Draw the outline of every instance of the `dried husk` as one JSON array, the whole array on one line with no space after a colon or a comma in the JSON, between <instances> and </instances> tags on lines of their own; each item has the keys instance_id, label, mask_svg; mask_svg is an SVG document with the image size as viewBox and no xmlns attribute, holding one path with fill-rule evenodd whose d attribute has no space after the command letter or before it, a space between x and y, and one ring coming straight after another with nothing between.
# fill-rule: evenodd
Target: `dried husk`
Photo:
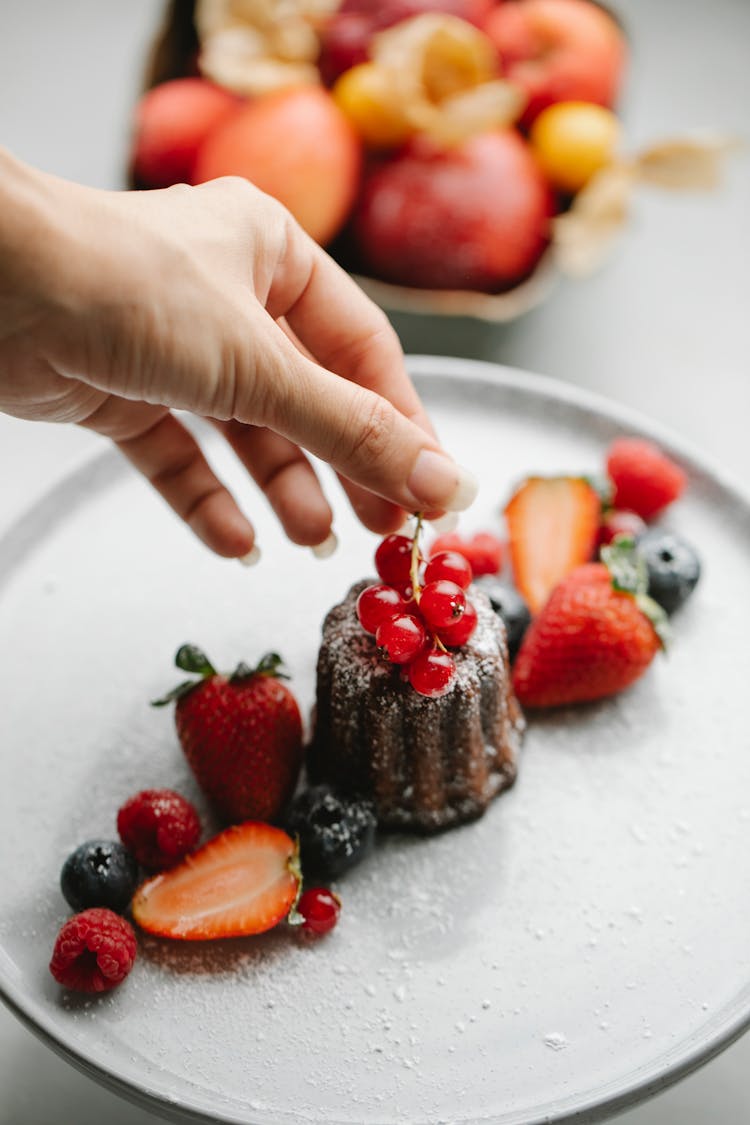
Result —
<instances>
[{"instance_id":1,"label":"dried husk","mask_svg":"<svg viewBox=\"0 0 750 1125\"><path fill-rule=\"evenodd\" d=\"M726 156L739 145L736 140L718 135L669 139L644 149L631 160L615 162L594 175L587 185L575 196L568 211L556 217L552 225L552 239L556 264L563 273L578 278L589 275L602 265L627 225L636 189L641 184L673 191L715 190L720 184Z\"/></svg>"},{"instance_id":2,"label":"dried husk","mask_svg":"<svg viewBox=\"0 0 750 1125\"><path fill-rule=\"evenodd\" d=\"M439 144L454 145L476 133L513 124L524 108L525 96L518 87L498 77L496 51L487 36L469 23L452 15L428 13L404 21L376 36L373 41L372 56L374 64L386 77L384 84L390 91L389 102L398 104L405 124L410 131L426 135Z\"/></svg>"},{"instance_id":3,"label":"dried husk","mask_svg":"<svg viewBox=\"0 0 750 1125\"><path fill-rule=\"evenodd\" d=\"M641 152L636 161L638 179L644 183L671 190L714 190L721 184L725 156L740 145L735 138L718 135L687 137L664 141L649 147Z\"/></svg>"},{"instance_id":4,"label":"dried husk","mask_svg":"<svg viewBox=\"0 0 750 1125\"><path fill-rule=\"evenodd\" d=\"M196 0L195 22L201 44L199 63L203 75L243 96L255 96L292 86L320 84L320 76L316 65L320 44L317 27L337 6L336 0Z\"/></svg>"}]
</instances>

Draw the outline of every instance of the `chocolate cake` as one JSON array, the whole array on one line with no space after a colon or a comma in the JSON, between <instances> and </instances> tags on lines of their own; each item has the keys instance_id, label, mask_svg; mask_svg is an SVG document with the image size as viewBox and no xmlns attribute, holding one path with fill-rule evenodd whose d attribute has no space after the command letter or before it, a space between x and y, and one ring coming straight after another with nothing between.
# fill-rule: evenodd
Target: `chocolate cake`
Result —
<instances>
[{"instance_id":1,"label":"chocolate cake","mask_svg":"<svg viewBox=\"0 0 750 1125\"><path fill-rule=\"evenodd\" d=\"M448 693L434 700L418 694L401 676L400 670L378 658L374 637L364 632L355 614L358 595L369 583L365 581L354 585L343 602L330 610L325 621L317 668L317 699L313 736L307 759L308 775L313 782L328 781L343 791L373 798L381 827L435 832L481 816L493 797L512 784L516 775L516 758L525 724L511 687L504 629L486 597L474 586L470 593L478 615L478 625L468 644L455 652L457 675Z\"/></svg>"}]
</instances>

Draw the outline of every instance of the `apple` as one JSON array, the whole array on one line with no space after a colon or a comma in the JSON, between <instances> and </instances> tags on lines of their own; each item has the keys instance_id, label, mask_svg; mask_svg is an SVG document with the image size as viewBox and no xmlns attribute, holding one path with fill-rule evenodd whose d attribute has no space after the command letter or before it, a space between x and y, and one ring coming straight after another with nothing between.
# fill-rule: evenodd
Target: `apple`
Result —
<instances>
[{"instance_id":1,"label":"apple","mask_svg":"<svg viewBox=\"0 0 750 1125\"><path fill-rule=\"evenodd\" d=\"M135 183L148 188L159 188L182 182L190 182L197 151L209 133L238 106L239 100L235 95L200 77L187 77L169 81L148 90L139 101L135 115L135 128L132 151L132 172Z\"/></svg>"},{"instance_id":2,"label":"apple","mask_svg":"<svg viewBox=\"0 0 750 1125\"><path fill-rule=\"evenodd\" d=\"M439 150L418 139L396 156L373 170L367 177L354 218L353 231L366 270L379 278L405 285L428 288L497 291L511 287L531 272L547 244L552 202L550 190L524 139L514 129L480 134L448 150Z\"/></svg>"},{"instance_id":3,"label":"apple","mask_svg":"<svg viewBox=\"0 0 750 1125\"><path fill-rule=\"evenodd\" d=\"M338 12L330 19L321 36L321 51L318 64L324 83L332 86L338 77L347 70L368 60L371 40L378 32L412 17L431 12L450 14L482 27L496 0L345 0Z\"/></svg>"},{"instance_id":4,"label":"apple","mask_svg":"<svg viewBox=\"0 0 750 1125\"><path fill-rule=\"evenodd\" d=\"M492 10L485 21L484 30L498 48L504 76L522 87L529 98L521 123L527 127L545 107L563 101L582 101L612 107L618 96L627 56L626 38L614 19L590 0L510 0Z\"/></svg>"},{"instance_id":5,"label":"apple","mask_svg":"<svg viewBox=\"0 0 750 1125\"><path fill-rule=\"evenodd\" d=\"M368 60L369 54L369 47L374 31L374 19L371 13L353 11L339 13L331 19L324 29L321 36L321 47L318 65L323 82L331 87L342 73Z\"/></svg>"},{"instance_id":6,"label":"apple","mask_svg":"<svg viewBox=\"0 0 750 1125\"><path fill-rule=\"evenodd\" d=\"M243 176L284 204L308 233L322 245L330 241L346 220L358 191L362 159L361 143L353 128L327 92L319 87L308 86L290 89L260 97L238 108L205 139L196 159L193 183L200 183L224 175Z\"/></svg>"},{"instance_id":7,"label":"apple","mask_svg":"<svg viewBox=\"0 0 750 1125\"><path fill-rule=\"evenodd\" d=\"M489 11L494 7L496 0L344 0L339 9L341 13L357 12L370 14L377 22L380 28L390 26L405 19L428 12L448 13L478 25L484 21Z\"/></svg>"}]
</instances>

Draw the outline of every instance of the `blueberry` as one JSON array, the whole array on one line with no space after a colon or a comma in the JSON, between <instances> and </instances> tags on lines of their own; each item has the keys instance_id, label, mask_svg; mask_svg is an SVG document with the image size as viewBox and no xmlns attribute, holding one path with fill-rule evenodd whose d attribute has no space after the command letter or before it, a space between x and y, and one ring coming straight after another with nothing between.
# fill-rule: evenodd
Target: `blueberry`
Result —
<instances>
[{"instance_id":1,"label":"blueberry","mask_svg":"<svg viewBox=\"0 0 750 1125\"><path fill-rule=\"evenodd\" d=\"M519 593L511 586L490 576L478 578L475 584L489 599L493 609L503 622L506 629L510 661L514 660L526 631L531 621L531 615L528 607Z\"/></svg>"},{"instance_id":2,"label":"blueberry","mask_svg":"<svg viewBox=\"0 0 750 1125\"><path fill-rule=\"evenodd\" d=\"M122 914L129 906L138 882L138 866L135 859L120 842L96 839L86 842L78 847L66 860L61 871L60 883L63 897L76 912L92 907L105 907Z\"/></svg>"},{"instance_id":3,"label":"blueberry","mask_svg":"<svg viewBox=\"0 0 750 1125\"><path fill-rule=\"evenodd\" d=\"M688 599L698 582L701 572L700 560L694 548L682 538L671 532L655 527L644 532L637 540L637 547L646 564L648 571L648 593L670 615Z\"/></svg>"},{"instance_id":4,"label":"blueberry","mask_svg":"<svg viewBox=\"0 0 750 1125\"><path fill-rule=\"evenodd\" d=\"M321 784L303 791L293 802L287 816L287 826L291 833L299 836L302 867L305 874L327 879L336 878L361 861L373 848L377 821L374 806L370 801L337 795L329 785Z\"/></svg>"}]
</instances>

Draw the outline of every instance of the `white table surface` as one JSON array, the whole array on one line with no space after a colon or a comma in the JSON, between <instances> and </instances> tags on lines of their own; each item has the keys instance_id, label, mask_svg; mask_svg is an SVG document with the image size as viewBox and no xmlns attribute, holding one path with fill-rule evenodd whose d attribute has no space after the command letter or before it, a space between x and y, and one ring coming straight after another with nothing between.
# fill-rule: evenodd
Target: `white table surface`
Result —
<instances>
[{"instance_id":1,"label":"white table surface","mask_svg":"<svg viewBox=\"0 0 750 1125\"><path fill-rule=\"evenodd\" d=\"M406 350L471 355L546 373L604 393L665 421L745 482L750 478L750 334L747 309L750 303L750 160L738 156L720 196L675 198L652 193L641 196L627 240L605 270L590 281L564 284L543 307L503 330L463 320L436 328L421 318L397 318ZM0 142L38 166L99 187L120 185L128 117L146 46L161 6L148 0L106 5L96 0L37 0L27 5L9 0L0 8ZM623 108L628 138L634 146L693 127L712 127L747 134L750 99L750 4L742 0L622 0L619 6L634 43L630 84ZM158 1119L106 1092L60 1060L0 1007L0 1125L148 1125ZM743 1125L750 1120L750 1040L747 1036L690 1078L619 1119L628 1125ZM0 416L0 533L52 481L99 442L93 435L69 428L37 426Z\"/></svg>"}]
</instances>

